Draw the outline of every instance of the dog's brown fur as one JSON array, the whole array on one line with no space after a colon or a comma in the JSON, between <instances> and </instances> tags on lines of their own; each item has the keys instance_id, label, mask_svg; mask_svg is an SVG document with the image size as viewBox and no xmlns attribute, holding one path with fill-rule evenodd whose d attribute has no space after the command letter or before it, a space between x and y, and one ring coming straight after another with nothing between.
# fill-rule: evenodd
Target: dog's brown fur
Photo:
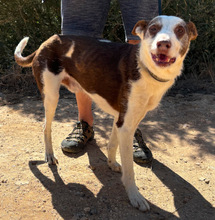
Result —
<instances>
[{"instance_id":1,"label":"dog's brown fur","mask_svg":"<svg viewBox=\"0 0 215 220\"><path fill-rule=\"evenodd\" d=\"M53 119L59 96L59 89L61 84L65 85L71 92L83 91L87 93L102 109L114 116L113 128L108 148L108 165L115 171L121 171L121 167L116 161L116 150L119 143L121 156L122 170L123 175L122 179L132 205L143 211L149 209L148 204L138 191L134 179L134 173L132 163L132 142L134 132L139 123L145 116L147 112L154 109L159 103L162 97L165 93L173 84L176 77L180 75L183 67L183 61L188 51L190 42L197 37L197 32L195 26L192 22L186 23L181 19L174 17L161 16L154 19L150 22L140 21L134 27L133 34L138 35L141 40L140 45L132 45L126 44L101 42L95 39L84 37L55 35L42 44L37 51L25 58L20 55L27 42L27 38L23 39L17 47L15 53L15 58L18 64L22 66L32 66L34 75L44 100L44 104L46 116L46 123L44 133L46 149L46 160L51 164L57 163L57 159L54 157L51 138L51 123Z\"/></svg>"}]
</instances>

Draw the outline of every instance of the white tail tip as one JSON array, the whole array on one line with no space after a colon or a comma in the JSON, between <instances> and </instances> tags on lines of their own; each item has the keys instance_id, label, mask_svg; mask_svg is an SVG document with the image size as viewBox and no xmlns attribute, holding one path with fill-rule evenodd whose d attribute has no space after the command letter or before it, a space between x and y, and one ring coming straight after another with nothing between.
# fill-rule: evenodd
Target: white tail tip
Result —
<instances>
[{"instance_id":1,"label":"white tail tip","mask_svg":"<svg viewBox=\"0 0 215 220\"><path fill-rule=\"evenodd\" d=\"M27 44L29 39L29 37L24 37L17 46L14 53L16 56L21 56L21 54L23 50Z\"/></svg>"}]
</instances>

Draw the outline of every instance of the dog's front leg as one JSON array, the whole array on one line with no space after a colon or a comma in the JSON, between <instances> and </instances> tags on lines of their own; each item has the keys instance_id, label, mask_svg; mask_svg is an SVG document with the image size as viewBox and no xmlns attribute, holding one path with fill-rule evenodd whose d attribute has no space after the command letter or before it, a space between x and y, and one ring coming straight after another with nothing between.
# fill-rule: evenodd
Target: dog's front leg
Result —
<instances>
[{"instance_id":1,"label":"dog's front leg","mask_svg":"<svg viewBox=\"0 0 215 220\"><path fill-rule=\"evenodd\" d=\"M124 125L120 128L118 128L119 142L120 151L122 167L122 181L124 185L128 195L130 201L133 206L141 210L142 211L146 211L150 209L150 208L147 202L144 198L139 192L137 187L135 183L134 175L133 162L133 153L132 149L133 141L133 137L135 129L130 128Z\"/></svg>"},{"instance_id":2,"label":"dog's front leg","mask_svg":"<svg viewBox=\"0 0 215 220\"><path fill-rule=\"evenodd\" d=\"M113 123L112 131L108 146L108 165L113 171L117 172L121 172L121 166L116 160L116 153L118 145L118 137L116 123L116 118Z\"/></svg>"}]
</instances>

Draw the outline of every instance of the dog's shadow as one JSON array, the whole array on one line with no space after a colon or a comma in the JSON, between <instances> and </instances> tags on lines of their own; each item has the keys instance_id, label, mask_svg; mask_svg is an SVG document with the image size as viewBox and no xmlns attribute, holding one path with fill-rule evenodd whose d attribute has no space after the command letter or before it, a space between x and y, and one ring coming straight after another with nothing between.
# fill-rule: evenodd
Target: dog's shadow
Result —
<instances>
[{"instance_id":1,"label":"dog's shadow","mask_svg":"<svg viewBox=\"0 0 215 220\"><path fill-rule=\"evenodd\" d=\"M177 210L179 217L179 219L185 220L190 219L194 219L198 220L203 219L213 219L215 215L215 210L213 206L199 193L197 189L184 179L174 172L169 168L157 160L155 158L153 161L153 168L152 170L155 175L159 178L164 185L168 187L168 189L172 192L174 201L175 211L176 212ZM169 219L176 219L176 217L173 217L171 213L165 213L165 217Z\"/></svg>"},{"instance_id":2,"label":"dog's shadow","mask_svg":"<svg viewBox=\"0 0 215 220\"><path fill-rule=\"evenodd\" d=\"M53 207L63 219L70 219L74 216L79 219L85 216L91 219L98 219L102 216L103 219L109 219L115 217L122 219L209 219L208 216L214 216L215 211L211 204L190 184L163 164L154 159L153 164L153 172L171 191L173 193L175 208L179 214L179 218L172 213L166 211L150 203L151 211L143 213L131 207L128 200L126 193L120 179L122 174L112 172L106 165L106 157L96 144L95 142L87 151L89 158L90 166L96 169L92 169L95 175L103 185L103 186L96 197L85 185L74 183L65 184L58 172L58 166L49 166L54 176L54 181L45 176L37 167L45 162L41 161L29 161L29 165L30 169L34 175L51 194Z\"/></svg>"}]
</instances>

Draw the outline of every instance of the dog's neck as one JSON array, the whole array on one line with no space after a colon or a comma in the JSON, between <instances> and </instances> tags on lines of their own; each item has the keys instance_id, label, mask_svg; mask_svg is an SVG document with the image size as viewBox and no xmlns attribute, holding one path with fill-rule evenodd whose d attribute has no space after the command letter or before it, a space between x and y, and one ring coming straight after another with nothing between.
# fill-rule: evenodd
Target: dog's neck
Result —
<instances>
[{"instance_id":1,"label":"dog's neck","mask_svg":"<svg viewBox=\"0 0 215 220\"><path fill-rule=\"evenodd\" d=\"M166 83L164 82L169 82L170 80L168 79L164 79L159 77L155 74L150 71L139 59L139 64L141 68L141 69L145 69L150 76L155 80L159 82Z\"/></svg>"},{"instance_id":2,"label":"dog's neck","mask_svg":"<svg viewBox=\"0 0 215 220\"><path fill-rule=\"evenodd\" d=\"M150 76L154 79L159 82L164 82L162 83L168 82L171 80L164 79L159 77L153 73L146 67L145 67Z\"/></svg>"}]
</instances>

